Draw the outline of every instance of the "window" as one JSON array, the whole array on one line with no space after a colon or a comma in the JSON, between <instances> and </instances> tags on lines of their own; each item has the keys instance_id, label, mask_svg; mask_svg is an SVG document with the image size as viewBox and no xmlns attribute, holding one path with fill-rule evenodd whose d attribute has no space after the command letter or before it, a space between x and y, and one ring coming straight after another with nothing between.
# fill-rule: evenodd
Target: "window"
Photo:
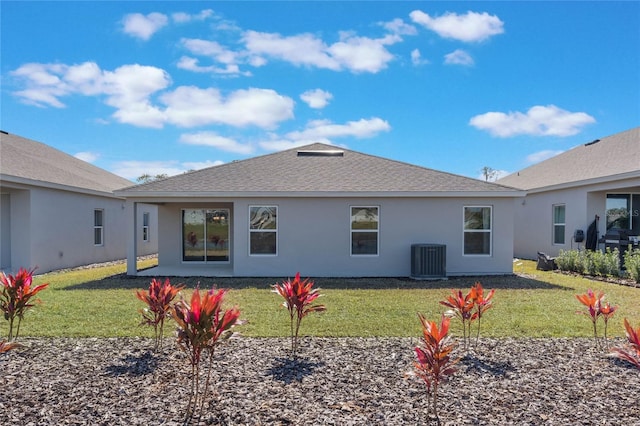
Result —
<instances>
[{"instance_id":1,"label":"window","mask_svg":"<svg viewBox=\"0 0 640 426\"><path fill-rule=\"evenodd\" d=\"M249 255L277 255L277 206L250 206L249 223Z\"/></svg>"},{"instance_id":2,"label":"window","mask_svg":"<svg viewBox=\"0 0 640 426\"><path fill-rule=\"evenodd\" d=\"M188 262L229 262L229 209L183 209L182 214L183 250L183 261Z\"/></svg>"},{"instance_id":3,"label":"window","mask_svg":"<svg viewBox=\"0 0 640 426\"><path fill-rule=\"evenodd\" d=\"M492 207L488 206L464 206L463 255L491 255L492 251Z\"/></svg>"},{"instance_id":4,"label":"window","mask_svg":"<svg viewBox=\"0 0 640 426\"><path fill-rule=\"evenodd\" d=\"M378 255L379 245L379 207L365 206L352 206L350 220L351 244L351 255Z\"/></svg>"},{"instance_id":5,"label":"window","mask_svg":"<svg viewBox=\"0 0 640 426\"><path fill-rule=\"evenodd\" d=\"M565 244L565 205L553 205L553 244L558 244L560 245Z\"/></svg>"},{"instance_id":6,"label":"window","mask_svg":"<svg viewBox=\"0 0 640 426\"><path fill-rule=\"evenodd\" d=\"M94 209L94 245L99 246L103 246L104 222L104 211L100 209Z\"/></svg>"},{"instance_id":7,"label":"window","mask_svg":"<svg viewBox=\"0 0 640 426\"><path fill-rule=\"evenodd\" d=\"M149 242L149 213L144 211L143 216L143 225L142 229L143 233L143 241L145 242Z\"/></svg>"},{"instance_id":8,"label":"window","mask_svg":"<svg viewBox=\"0 0 640 426\"><path fill-rule=\"evenodd\" d=\"M640 235L640 194L607 194L606 203L606 229L617 228L631 231L629 235Z\"/></svg>"}]
</instances>

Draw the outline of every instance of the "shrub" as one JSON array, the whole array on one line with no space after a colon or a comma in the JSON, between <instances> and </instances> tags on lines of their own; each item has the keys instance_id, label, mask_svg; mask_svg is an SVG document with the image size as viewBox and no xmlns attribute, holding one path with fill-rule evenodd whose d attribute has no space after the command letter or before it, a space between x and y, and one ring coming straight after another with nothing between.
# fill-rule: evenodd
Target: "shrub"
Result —
<instances>
[{"instance_id":1,"label":"shrub","mask_svg":"<svg viewBox=\"0 0 640 426\"><path fill-rule=\"evenodd\" d=\"M303 318L313 312L321 312L326 310L325 305L311 305L320 296L319 289L313 289L314 283L307 278L303 282L300 278L300 274L297 272L293 281L289 280L283 282L272 286L274 292L283 297L284 301L282 305L288 309L290 318L291 346L291 350L294 357L297 353L299 329Z\"/></svg>"},{"instance_id":2,"label":"shrub","mask_svg":"<svg viewBox=\"0 0 640 426\"><path fill-rule=\"evenodd\" d=\"M30 303L31 298L41 291L48 287L48 284L43 284L32 287L32 282L34 269L28 270L21 268L15 276L1 272L0 275L0 282L2 285L2 291L0 294L0 307L4 313L4 318L9 321L9 327L8 340L11 341L18 338L21 322L27 309L33 307L35 302L39 302L39 299L34 299L34 303ZM17 317L18 321L15 336L13 334L14 322Z\"/></svg>"},{"instance_id":3,"label":"shrub","mask_svg":"<svg viewBox=\"0 0 640 426\"><path fill-rule=\"evenodd\" d=\"M624 264L627 274L631 279L637 283L640 283L640 249L633 249L629 248L624 254Z\"/></svg>"},{"instance_id":4,"label":"shrub","mask_svg":"<svg viewBox=\"0 0 640 426\"><path fill-rule=\"evenodd\" d=\"M460 359L451 359L451 353L455 346L448 335L450 320L451 319L442 314L440 327L436 322L428 321L422 314L417 313L422 326L422 346L416 346L414 350L417 359L414 363L415 371L415 375L422 379L426 385L427 393L427 398L433 397L431 407L439 425L437 406L437 394L440 384L446 382L449 376L455 373L457 370L454 366Z\"/></svg>"},{"instance_id":5,"label":"shrub","mask_svg":"<svg viewBox=\"0 0 640 426\"><path fill-rule=\"evenodd\" d=\"M147 307L139 311L143 317L143 324L149 325L154 327L154 350L158 350L162 346L162 342L164 321L169 314L171 303L179 292L184 286L173 287L168 278L163 282L154 278L151 282L147 292L141 291L136 291L137 298L146 303Z\"/></svg>"},{"instance_id":6,"label":"shrub","mask_svg":"<svg viewBox=\"0 0 640 426\"><path fill-rule=\"evenodd\" d=\"M191 367L191 381L190 394L187 407L185 424L195 415L199 402L198 421L202 413L207 394L215 347L222 341L231 336L231 329L238 321L240 311L235 307L225 311L221 308L226 290L222 289L218 290L212 289L202 295L197 287L188 303L183 299L173 305L171 312L178 325L178 347L188 354ZM209 364L206 381L202 390L199 379L202 354L204 350L209 350Z\"/></svg>"},{"instance_id":7,"label":"shrub","mask_svg":"<svg viewBox=\"0 0 640 426\"><path fill-rule=\"evenodd\" d=\"M612 251L608 248L607 248L604 254L605 264L602 276L609 276L618 277L620 274L620 253L617 248Z\"/></svg>"},{"instance_id":8,"label":"shrub","mask_svg":"<svg viewBox=\"0 0 640 426\"><path fill-rule=\"evenodd\" d=\"M582 250L560 250L558 257L555 260L556 264L561 271L572 272L580 274L584 274L607 277L612 276L619 276L620 270L620 261L618 249L611 250L608 247L604 252L600 251Z\"/></svg>"}]
</instances>

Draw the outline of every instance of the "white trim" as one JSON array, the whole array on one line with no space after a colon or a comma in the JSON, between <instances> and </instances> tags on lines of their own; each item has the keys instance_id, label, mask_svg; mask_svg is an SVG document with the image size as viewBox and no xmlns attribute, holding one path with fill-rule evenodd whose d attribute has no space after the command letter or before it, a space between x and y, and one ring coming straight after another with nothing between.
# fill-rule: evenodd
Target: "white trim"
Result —
<instances>
[{"instance_id":1,"label":"white trim","mask_svg":"<svg viewBox=\"0 0 640 426\"><path fill-rule=\"evenodd\" d=\"M562 246L566 245L566 204L562 203L558 203L556 204L552 204L552 246ZM555 211L557 207L564 207L564 214L565 218L564 222L560 223L561 222L555 223L555 216L556 211ZM562 243L556 243L556 235L555 231L557 226L562 225L564 230L563 234L563 238L564 242Z\"/></svg>"},{"instance_id":2,"label":"white trim","mask_svg":"<svg viewBox=\"0 0 640 426\"><path fill-rule=\"evenodd\" d=\"M94 223L93 227L93 231L94 246L99 247L104 246L104 232L105 214L104 209L93 209ZM100 220L101 224L99 226L96 222L96 213L100 211ZM96 231L99 231L100 239L99 243L96 242Z\"/></svg>"},{"instance_id":3,"label":"white trim","mask_svg":"<svg viewBox=\"0 0 640 426\"><path fill-rule=\"evenodd\" d=\"M251 257L277 257L279 252L279 205L255 204L248 206L248 215L249 223L247 223L248 229L248 244L247 242L248 255ZM275 209L275 229L252 229L250 221L251 221L251 208L264 208ZM253 233L274 233L276 242L275 243L275 253L251 253L251 237Z\"/></svg>"},{"instance_id":4,"label":"white trim","mask_svg":"<svg viewBox=\"0 0 640 426\"><path fill-rule=\"evenodd\" d=\"M463 205L462 230L462 257L492 257L493 253L493 229L494 225L493 220L493 205ZM490 226L488 230L465 230L465 212L467 208L486 208L490 209ZM483 253L479 254L474 253L470 254L465 254L465 233L489 233L489 253L487 254Z\"/></svg>"},{"instance_id":5,"label":"white trim","mask_svg":"<svg viewBox=\"0 0 640 426\"><path fill-rule=\"evenodd\" d=\"M355 257L359 258L364 257L380 257L380 218L381 210L380 205L349 205L349 252L351 257ZM373 208L377 209L377 228L374 230L370 230L366 229L362 230L356 229L355 231L352 227L353 209L358 208L368 209ZM353 253L353 232L376 233L376 254L365 254Z\"/></svg>"},{"instance_id":6,"label":"white trim","mask_svg":"<svg viewBox=\"0 0 640 426\"><path fill-rule=\"evenodd\" d=\"M150 217L150 213L148 212L143 212L143 216L142 237L143 235L142 241L146 243L150 242L150 236L149 234L150 230L149 221Z\"/></svg>"}]
</instances>

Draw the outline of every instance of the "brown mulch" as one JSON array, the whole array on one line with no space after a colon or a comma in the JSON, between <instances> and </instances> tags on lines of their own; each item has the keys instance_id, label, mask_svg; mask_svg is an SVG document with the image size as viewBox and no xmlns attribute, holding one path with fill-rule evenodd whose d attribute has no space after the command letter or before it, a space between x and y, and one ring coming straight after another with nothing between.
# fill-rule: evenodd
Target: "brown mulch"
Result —
<instances>
[{"instance_id":1,"label":"brown mulch","mask_svg":"<svg viewBox=\"0 0 640 426\"><path fill-rule=\"evenodd\" d=\"M289 339L264 339L239 337L220 347L215 360L212 389L200 425L414 425L437 424L434 415L429 412L424 384L406 374L413 369L415 338L304 338L301 343L300 356L294 360L288 353ZM0 425L178 425L183 423L189 384L189 366L184 354L176 350L174 339L166 339L163 352L153 353L151 340L139 338L66 338L58 339L31 338L23 340L25 347L0 355ZM592 339L481 339L479 347L464 354L459 349L455 356L463 356L452 379L440 388L438 405L442 425L640 425L640 406L638 402L640 371L595 349Z\"/></svg>"}]
</instances>

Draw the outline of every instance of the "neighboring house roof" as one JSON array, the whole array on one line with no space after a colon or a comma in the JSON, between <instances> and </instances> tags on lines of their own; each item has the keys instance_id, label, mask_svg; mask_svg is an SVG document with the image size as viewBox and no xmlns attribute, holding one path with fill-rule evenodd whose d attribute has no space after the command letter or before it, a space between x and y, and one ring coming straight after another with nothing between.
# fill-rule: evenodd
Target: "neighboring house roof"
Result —
<instances>
[{"instance_id":1,"label":"neighboring house roof","mask_svg":"<svg viewBox=\"0 0 640 426\"><path fill-rule=\"evenodd\" d=\"M133 185L132 182L42 143L0 131L0 176L2 181L35 185L82 192L95 192L112 194L114 190Z\"/></svg>"},{"instance_id":2,"label":"neighboring house roof","mask_svg":"<svg viewBox=\"0 0 640 426\"><path fill-rule=\"evenodd\" d=\"M422 196L426 195L473 196L522 196L521 192L513 188L434 170L319 143L212 167L120 190L115 194L132 197L171 196L183 197L194 196L250 196L271 195L292 196L385 195Z\"/></svg>"},{"instance_id":3,"label":"neighboring house roof","mask_svg":"<svg viewBox=\"0 0 640 426\"><path fill-rule=\"evenodd\" d=\"M500 179L497 183L527 190L532 190L544 188L551 189L558 186L576 186L594 182L621 179L629 177L640 177L640 127L639 127L581 145L558 155Z\"/></svg>"}]
</instances>

